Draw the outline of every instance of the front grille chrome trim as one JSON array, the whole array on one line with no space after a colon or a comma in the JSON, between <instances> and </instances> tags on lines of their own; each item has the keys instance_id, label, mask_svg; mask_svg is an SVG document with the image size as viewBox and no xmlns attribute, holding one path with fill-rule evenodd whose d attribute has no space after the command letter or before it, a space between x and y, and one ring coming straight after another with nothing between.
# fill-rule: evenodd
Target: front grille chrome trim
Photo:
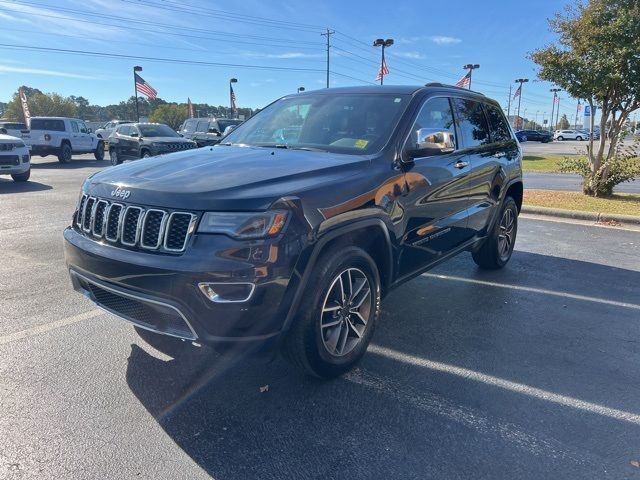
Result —
<instances>
[{"instance_id":1,"label":"front grille chrome trim","mask_svg":"<svg viewBox=\"0 0 640 480\"><path fill-rule=\"evenodd\" d=\"M95 214L95 209L97 204L96 197L88 197L85 202L84 207L84 212L82 220L82 230L86 233L90 233L92 229L93 221ZM91 205L91 212L86 211L88 206L91 201L93 201ZM87 220L89 221L89 226L84 226L87 224ZM90 217L87 219L87 213Z\"/></svg>"},{"instance_id":2,"label":"front grille chrome trim","mask_svg":"<svg viewBox=\"0 0 640 480\"><path fill-rule=\"evenodd\" d=\"M142 227L140 235L140 244L141 248L152 250L156 250L162 245L166 227L168 216L166 211L158 209L148 209L144 214L144 218L142 222ZM159 229L158 237L155 245L145 245L144 240L145 232L145 228L147 223L147 219L148 215L153 212L163 213Z\"/></svg>"},{"instance_id":3,"label":"front grille chrome trim","mask_svg":"<svg viewBox=\"0 0 640 480\"><path fill-rule=\"evenodd\" d=\"M183 252L186 248L187 243L195 227L195 223L197 219L197 216L189 212L176 211L171 213L168 218L166 226L166 232L164 240L163 247L166 251L175 252ZM167 245L167 241L169 237L169 231L171 227L171 223L175 215L189 215L190 217L189 225L182 246L179 248L172 248Z\"/></svg>"},{"instance_id":4,"label":"front grille chrome trim","mask_svg":"<svg viewBox=\"0 0 640 480\"><path fill-rule=\"evenodd\" d=\"M121 218L120 233L120 243L127 246L136 246L140 238L141 223L144 218L144 209L140 207L136 206L127 206ZM133 242L125 241L124 235L126 226L127 216L129 212L134 210L139 211L135 231L135 238Z\"/></svg>"},{"instance_id":5,"label":"front grille chrome trim","mask_svg":"<svg viewBox=\"0 0 640 480\"><path fill-rule=\"evenodd\" d=\"M119 238L119 234L120 232L123 213L125 209L124 205L120 203L111 203L107 208L106 216L105 231L104 235L105 239L111 242L117 242ZM111 215L111 211L114 206L118 206L121 208L118 217L116 231L116 236L111 238L108 234L108 230L109 220Z\"/></svg>"},{"instance_id":6,"label":"front grille chrome trim","mask_svg":"<svg viewBox=\"0 0 640 480\"><path fill-rule=\"evenodd\" d=\"M104 215L108 212L109 204L106 200L98 199L94 204L94 214L92 215L91 226L91 231L93 236L97 238L102 238L105 232L106 222L106 218L108 218ZM100 234L96 233L96 219L98 208L100 204L104 204L105 206L103 211L102 224L100 227Z\"/></svg>"},{"instance_id":7,"label":"front grille chrome trim","mask_svg":"<svg viewBox=\"0 0 640 480\"><path fill-rule=\"evenodd\" d=\"M176 307L168 303L123 291L106 285L102 282L98 282L83 275L72 269L71 268L70 274L77 277L87 283L91 284L115 294L135 300L142 303L148 303L157 305L174 310L185 323L192 335L186 336L159 330L135 320L96 302L93 295L83 287L81 287L85 296L95 303L97 307L104 311L138 327L160 334L191 341L197 340L198 336L190 323L182 312Z\"/></svg>"},{"instance_id":8,"label":"front grille chrome trim","mask_svg":"<svg viewBox=\"0 0 640 480\"><path fill-rule=\"evenodd\" d=\"M84 207L86 203L85 203L88 198L88 194L83 194L80 198L80 199L77 206L76 223L75 221L76 225L79 229L82 229L82 225L84 213Z\"/></svg>"}]
</instances>

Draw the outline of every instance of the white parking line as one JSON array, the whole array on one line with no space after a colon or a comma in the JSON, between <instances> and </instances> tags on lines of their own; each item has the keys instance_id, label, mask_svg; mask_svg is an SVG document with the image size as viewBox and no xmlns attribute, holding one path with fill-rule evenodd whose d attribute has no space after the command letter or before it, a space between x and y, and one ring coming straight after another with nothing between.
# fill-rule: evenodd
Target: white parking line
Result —
<instances>
[{"instance_id":1,"label":"white parking line","mask_svg":"<svg viewBox=\"0 0 640 480\"><path fill-rule=\"evenodd\" d=\"M59 328L90 319L105 313L104 311L96 309L93 310L45 324L36 326L4 336L0 336L0 345L2 345L19 340L42 334Z\"/></svg>"},{"instance_id":2,"label":"white parking line","mask_svg":"<svg viewBox=\"0 0 640 480\"><path fill-rule=\"evenodd\" d=\"M562 292L538 288L487 281L461 277L428 273L424 273L422 276L444 280L448 280L481 285L529 292L578 300L598 303L620 307L640 310L640 305L630 303L622 302L594 297L590 297L566 292Z\"/></svg>"},{"instance_id":3,"label":"white parking line","mask_svg":"<svg viewBox=\"0 0 640 480\"><path fill-rule=\"evenodd\" d=\"M604 416L614 419L640 425L640 415L634 413L616 409L551 392L524 384L511 381L474 371L469 369L410 355L391 349L372 344L368 348L368 352L393 360L420 367L457 376L466 379L471 380L550 402Z\"/></svg>"}]
</instances>

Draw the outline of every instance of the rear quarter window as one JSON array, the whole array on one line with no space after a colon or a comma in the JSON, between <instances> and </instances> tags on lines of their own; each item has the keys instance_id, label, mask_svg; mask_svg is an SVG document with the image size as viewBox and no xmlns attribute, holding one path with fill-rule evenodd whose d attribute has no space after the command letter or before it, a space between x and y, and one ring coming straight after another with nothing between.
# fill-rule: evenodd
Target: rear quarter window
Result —
<instances>
[{"instance_id":1,"label":"rear quarter window","mask_svg":"<svg viewBox=\"0 0 640 480\"><path fill-rule=\"evenodd\" d=\"M461 140L461 148L467 148L476 147L490 143L490 136L486 118L481 103L474 100L461 98L453 98L456 121L459 129Z\"/></svg>"},{"instance_id":2,"label":"rear quarter window","mask_svg":"<svg viewBox=\"0 0 640 480\"><path fill-rule=\"evenodd\" d=\"M63 120L55 119L31 119L31 130L41 130L58 131L65 132L65 125Z\"/></svg>"}]
</instances>

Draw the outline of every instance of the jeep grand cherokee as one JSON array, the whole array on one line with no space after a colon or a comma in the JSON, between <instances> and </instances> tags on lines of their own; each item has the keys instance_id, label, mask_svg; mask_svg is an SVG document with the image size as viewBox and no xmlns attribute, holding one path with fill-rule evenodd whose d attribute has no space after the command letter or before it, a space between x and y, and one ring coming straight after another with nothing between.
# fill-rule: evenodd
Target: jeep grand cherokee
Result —
<instances>
[{"instance_id":1,"label":"jeep grand cherokee","mask_svg":"<svg viewBox=\"0 0 640 480\"><path fill-rule=\"evenodd\" d=\"M337 376L351 367L364 355L379 318L381 300L391 289L460 252L468 251L481 268L497 269L506 265L513 251L523 192L520 148L497 102L472 91L432 83L424 87L395 86L329 89L283 97L237 128L215 147L180 152L109 168L85 180L71 226L64 231L66 259L74 287L102 307L139 328L201 344L255 346L267 351L281 351L287 359L307 373L321 377Z\"/></svg>"}]
</instances>

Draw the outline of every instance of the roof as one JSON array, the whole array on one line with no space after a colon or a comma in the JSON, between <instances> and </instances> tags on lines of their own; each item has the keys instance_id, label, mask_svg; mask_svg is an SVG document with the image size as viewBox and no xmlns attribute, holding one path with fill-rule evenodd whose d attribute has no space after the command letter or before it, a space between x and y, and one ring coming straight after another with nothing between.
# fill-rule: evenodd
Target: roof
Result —
<instances>
[{"instance_id":1,"label":"roof","mask_svg":"<svg viewBox=\"0 0 640 480\"><path fill-rule=\"evenodd\" d=\"M343 93L375 93L398 94L406 94L411 95L421 90L429 91L430 90L452 90L452 91L469 93L481 96L485 96L482 93L452 85L434 82L424 85L379 85L361 86L345 87L311 90L292 95L322 94Z\"/></svg>"},{"instance_id":2,"label":"roof","mask_svg":"<svg viewBox=\"0 0 640 480\"><path fill-rule=\"evenodd\" d=\"M47 116L34 116L36 117L31 117L31 120L38 119L42 119L61 120L71 120L82 121L81 119L74 117L65 117Z\"/></svg>"}]
</instances>

